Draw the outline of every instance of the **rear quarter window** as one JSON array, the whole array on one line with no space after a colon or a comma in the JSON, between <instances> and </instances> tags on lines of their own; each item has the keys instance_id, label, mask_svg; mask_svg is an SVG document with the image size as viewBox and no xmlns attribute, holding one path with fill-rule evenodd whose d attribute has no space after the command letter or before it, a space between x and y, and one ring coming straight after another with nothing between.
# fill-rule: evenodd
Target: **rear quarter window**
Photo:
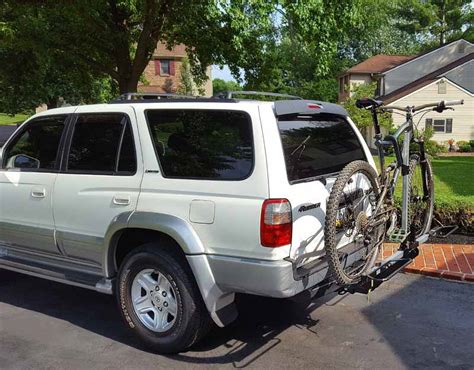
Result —
<instances>
[{"instance_id":1,"label":"rear quarter window","mask_svg":"<svg viewBox=\"0 0 474 370\"><path fill-rule=\"evenodd\" d=\"M330 114L318 114L320 115L288 118L281 118L278 123L283 148L288 179L292 183L310 180L314 178L341 171L345 165L354 160L366 160L362 146L352 127L344 117Z\"/></svg>"},{"instance_id":2,"label":"rear quarter window","mask_svg":"<svg viewBox=\"0 0 474 370\"><path fill-rule=\"evenodd\" d=\"M248 113L238 111L210 110L179 110L149 110L145 113L153 143L161 166L163 176L170 178L222 180L242 180L250 176L253 168L254 157L252 126Z\"/></svg>"}]
</instances>

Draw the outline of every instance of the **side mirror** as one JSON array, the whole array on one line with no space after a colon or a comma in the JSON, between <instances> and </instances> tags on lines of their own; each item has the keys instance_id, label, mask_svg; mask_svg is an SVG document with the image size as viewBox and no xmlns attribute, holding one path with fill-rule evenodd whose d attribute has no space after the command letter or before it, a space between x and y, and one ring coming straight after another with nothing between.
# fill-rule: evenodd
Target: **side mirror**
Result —
<instances>
[{"instance_id":1,"label":"side mirror","mask_svg":"<svg viewBox=\"0 0 474 370\"><path fill-rule=\"evenodd\" d=\"M37 159L23 154L18 154L9 158L7 164L7 168L15 168L34 169L38 169L40 166L40 161Z\"/></svg>"}]
</instances>

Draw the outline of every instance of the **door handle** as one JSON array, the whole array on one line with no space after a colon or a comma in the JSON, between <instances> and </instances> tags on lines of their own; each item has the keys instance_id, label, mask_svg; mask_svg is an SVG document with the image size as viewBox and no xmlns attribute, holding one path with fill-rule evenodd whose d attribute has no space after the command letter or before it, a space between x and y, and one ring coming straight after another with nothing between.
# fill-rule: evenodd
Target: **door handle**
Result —
<instances>
[{"instance_id":1,"label":"door handle","mask_svg":"<svg viewBox=\"0 0 474 370\"><path fill-rule=\"evenodd\" d=\"M34 198L45 198L46 194L46 190L43 188L33 188L31 192L31 196Z\"/></svg>"},{"instance_id":2,"label":"door handle","mask_svg":"<svg viewBox=\"0 0 474 370\"><path fill-rule=\"evenodd\" d=\"M131 200L129 195L115 195L113 199L113 203L116 205L126 206L130 204Z\"/></svg>"}]
</instances>

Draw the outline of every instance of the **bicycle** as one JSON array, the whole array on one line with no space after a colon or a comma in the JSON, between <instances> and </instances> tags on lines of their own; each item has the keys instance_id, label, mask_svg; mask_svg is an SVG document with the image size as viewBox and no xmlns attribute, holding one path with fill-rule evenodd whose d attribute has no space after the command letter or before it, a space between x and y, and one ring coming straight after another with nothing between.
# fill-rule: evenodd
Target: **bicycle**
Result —
<instances>
[{"instance_id":1,"label":"bicycle","mask_svg":"<svg viewBox=\"0 0 474 370\"><path fill-rule=\"evenodd\" d=\"M450 101L403 107L396 106L384 107L381 101L367 98L356 101L357 108L370 110L375 130L375 144L379 156L380 172L379 176L368 162L359 160L348 163L338 176L332 188L326 207L325 236L325 247L330 273L339 285L346 286L360 282L363 277L371 278L380 248L387 237L389 241L400 244L400 251L413 250L428 239L434 209L434 187L431 163L426 153L423 135L417 135L416 127L413 120L415 116L422 114L421 118L430 111L442 112L448 109L455 110L450 106L463 104L462 100ZM383 112L402 113L406 118L406 122L400 126L393 135L388 135L383 139L377 115ZM401 208L396 206L395 191L400 175L402 176ZM393 148L396 159L385 167L385 148ZM416 150L410 149L411 143L415 143Z\"/></svg>"}]
</instances>

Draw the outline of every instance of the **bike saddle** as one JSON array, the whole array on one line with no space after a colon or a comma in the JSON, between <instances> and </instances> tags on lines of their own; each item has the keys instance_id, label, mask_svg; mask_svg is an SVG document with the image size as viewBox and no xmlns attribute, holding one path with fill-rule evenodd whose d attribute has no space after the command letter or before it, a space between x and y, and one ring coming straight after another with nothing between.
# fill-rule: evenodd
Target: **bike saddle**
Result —
<instances>
[{"instance_id":1,"label":"bike saddle","mask_svg":"<svg viewBox=\"0 0 474 370\"><path fill-rule=\"evenodd\" d=\"M358 108L362 108L366 109L370 107L376 107L374 108L380 107L383 103L383 102L379 100L375 100L371 98L361 98L363 99L359 99L356 101L356 105Z\"/></svg>"}]
</instances>

